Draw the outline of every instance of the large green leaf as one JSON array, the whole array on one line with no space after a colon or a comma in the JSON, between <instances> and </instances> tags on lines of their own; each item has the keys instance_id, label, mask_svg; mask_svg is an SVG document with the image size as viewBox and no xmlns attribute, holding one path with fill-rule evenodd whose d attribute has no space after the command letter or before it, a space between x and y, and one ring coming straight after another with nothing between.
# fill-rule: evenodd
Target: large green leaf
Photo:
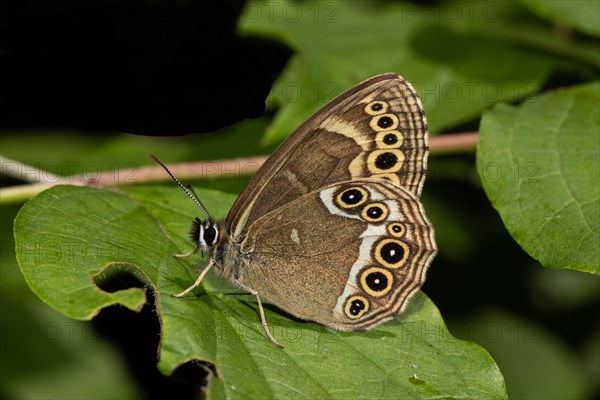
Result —
<instances>
[{"instance_id":1,"label":"large green leaf","mask_svg":"<svg viewBox=\"0 0 600 400\"><path fill-rule=\"evenodd\" d=\"M121 192L66 186L58 186L38 195L22 208L15 222L18 261L28 282L41 299L66 315L84 319L92 317L102 308L117 302L131 308L140 307L144 295L138 288L109 293L102 290L102 277L116 270L125 270L137 275L156 293L156 307L162 328L159 369L167 375L185 361L197 359L213 363L219 379L210 381L209 393L215 398L342 398L355 397L418 398L443 397L466 398L505 398L504 379L490 356L476 344L457 340L450 335L434 304L423 293L414 297L404 316L371 331L359 333L341 333L313 323L297 321L268 306L266 316L275 337L287 347L281 351L265 338L253 297L241 293L214 275L209 275L201 287L185 298L176 299L169 296L190 285L197 276L192 265L201 264L197 259L177 259L171 255L189 250L192 246L186 237L191 219L199 210L176 188L137 187ZM216 192L205 191L200 195L217 216L224 215L235 198Z\"/></svg>"},{"instance_id":2,"label":"large green leaf","mask_svg":"<svg viewBox=\"0 0 600 400\"><path fill-rule=\"evenodd\" d=\"M75 321L46 306L32 293L25 281L14 256L13 221L19 208L15 206L1 206L0 211L1 262L0 275L0 324L2 328L0 367L0 397L14 399L122 399L139 397L140 392L125 364L122 356L99 335L94 330L93 324L87 321Z\"/></svg>"},{"instance_id":3,"label":"large green leaf","mask_svg":"<svg viewBox=\"0 0 600 400\"><path fill-rule=\"evenodd\" d=\"M576 28L591 35L600 36L600 2L595 0L550 0L521 0L524 4L534 12L542 16L547 17L553 20L557 20L563 23Z\"/></svg>"},{"instance_id":4,"label":"large green leaf","mask_svg":"<svg viewBox=\"0 0 600 400\"><path fill-rule=\"evenodd\" d=\"M558 91L539 96L519 106L500 105L483 116L480 132L481 136L478 151L478 169L485 191L513 237L528 253L547 267L572 269L600 274L600 167L600 84L595 83Z\"/></svg>"},{"instance_id":5,"label":"large green leaf","mask_svg":"<svg viewBox=\"0 0 600 400\"><path fill-rule=\"evenodd\" d=\"M379 4L363 1L295 2L281 1L249 2L241 20L241 29L247 34L273 37L281 40L298 52L273 88L272 97L281 107L266 134L266 139L274 141L281 140L326 102L363 79L385 72L396 71L412 82L422 99L431 131L436 132L478 117L482 110L499 101L515 101L537 91L544 82L552 67L552 61L539 55L512 47L506 42L483 35L479 32L466 30L464 24L473 24L473 18L481 19L480 11L474 15L472 2L452 2L451 7L424 8L414 4L398 3ZM505 7L495 2L494 6Z\"/></svg>"}]
</instances>

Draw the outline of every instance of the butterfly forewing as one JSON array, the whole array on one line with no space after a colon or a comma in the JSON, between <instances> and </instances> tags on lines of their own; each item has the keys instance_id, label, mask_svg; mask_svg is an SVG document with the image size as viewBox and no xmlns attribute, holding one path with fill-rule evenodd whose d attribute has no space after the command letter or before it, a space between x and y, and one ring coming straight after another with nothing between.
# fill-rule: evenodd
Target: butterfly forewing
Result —
<instances>
[{"instance_id":1,"label":"butterfly forewing","mask_svg":"<svg viewBox=\"0 0 600 400\"><path fill-rule=\"evenodd\" d=\"M307 193L329 184L355 178L367 178L388 179L419 197L422 186L427 156L427 127L421 104L412 87L407 81L395 74L383 74L368 80L345 92L320 110L289 137L267 161L254 177L235 203L227 218L231 225L231 232L234 237L239 236L259 217Z\"/></svg>"}]
</instances>

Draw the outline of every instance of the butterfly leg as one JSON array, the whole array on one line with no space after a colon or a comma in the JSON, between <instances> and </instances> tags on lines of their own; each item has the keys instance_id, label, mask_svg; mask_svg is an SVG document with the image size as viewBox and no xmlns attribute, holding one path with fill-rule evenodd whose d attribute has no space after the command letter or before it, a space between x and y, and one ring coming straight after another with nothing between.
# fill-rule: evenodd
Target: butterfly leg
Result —
<instances>
[{"instance_id":1,"label":"butterfly leg","mask_svg":"<svg viewBox=\"0 0 600 400\"><path fill-rule=\"evenodd\" d=\"M272 335L268 327L265 316L264 311L260 297L257 291L248 287L236 279L234 283L241 288L247 291L251 294L255 295L258 303L261 320L262 325L265 332L270 341L280 348L284 349L284 346L277 342Z\"/></svg>"},{"instance_id":2,"label":"butterfly leg","mask_svg":"<svg viewBox=\"0 0 600 400\"><path fill-rule=\"evenodd\" d=\"M197 279L192 286L189 287L183 291L177 294L173 294L172 297L174 297L179 298L184 296L199 285L205 276L212 267L214 265L214 261L212 259L209 263L203 270Z\"/></svg>"}]
</instances>

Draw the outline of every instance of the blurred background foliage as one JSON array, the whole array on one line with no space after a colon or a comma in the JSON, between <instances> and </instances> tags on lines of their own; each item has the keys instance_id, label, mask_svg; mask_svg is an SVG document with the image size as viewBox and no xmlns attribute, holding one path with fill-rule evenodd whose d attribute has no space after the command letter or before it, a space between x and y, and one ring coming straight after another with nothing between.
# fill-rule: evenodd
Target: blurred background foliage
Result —
<instances>
[{"instance_id":1,"label":"blurred background foliage","mask_svg":"<svg viewBox=\"0 0 600 400\"><path fill-rule=\"evenodd\" d=\"M478 130L481 113L497 102L520 103L539 92L598 79L600 67L598 1L537 1L323 1L208 2L115 2L16 2L0 9L0 118L2 156L60 175L83 173L90 177L123 169L135 180L135 169L151 163L146 154L155 153L168 163L236 158L270 153L282 139L326 101L368 76L395 70L413 83L423 99L433 134ZM435 303L455 336L478 343L488 350L502 370L510 398L600 398L600 278L576 271L546 269L525 253L511 238L480 186L473 153L432 155L423 200L436 230L440 253L429 271L424 291ZM7 398L128 398L157 397L164 392L179 398L201 397L206 365L185 365L172 377L162 377L155 368L160 325L150 305L139 313L117 308L106 309L91 322L69 320L44 305L29 289L17 266L11 225L20 204L0 204L1 232L0 304L1 318L0 396ZM191 184L239 194L249 177L240 172L237 177L202 179ZM3 188L21 182L2 175Z\"/></svg>"}]
</instances>

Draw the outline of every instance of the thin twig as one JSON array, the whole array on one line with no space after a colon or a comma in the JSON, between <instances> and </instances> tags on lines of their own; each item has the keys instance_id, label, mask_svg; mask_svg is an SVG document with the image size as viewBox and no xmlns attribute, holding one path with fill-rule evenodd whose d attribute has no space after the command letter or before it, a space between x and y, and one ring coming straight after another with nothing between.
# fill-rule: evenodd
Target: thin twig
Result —
<instances>
[{"instance_id":1,"label":"thin twig","mask_svg":"<svg viewBox=\"0 0 600 400\"><path fill-rule=\"evenodd\" d=\"M478 142L478 132L474 131L475 132L469 132L434 136L429 139L429 146L431 154L466 152L475 150Z\"/></svg>"},{"instance_id":2,"label":"thin twig","mask_svg":"<svg viewBox=\"0 0 600 400\"><path fill-rule=\"evenodd\" d=\"M84 175L79 174L67 176L58 176L14 160L0 156L0 160L2 164L2 174L31 183L4 188L0 188L0 204L10 204L22 202L51 187L62 184L69 184L79 186L108 187L121 186L136 183L146 183L166 180L170 177L165 174L163 169L157 165L145 166L133 171L131 169L106 171L92 181ZM268 158L266 155L254 157L227 160L194 162L189 162L169 165L170 170L181 180L248 176L254 174L258 169ZM432 154L472 151L476 148L478 137L478 132L461 133L442 135L429 138L429 146Z\"/></svg>"},{"instance_id":3,"label":"thin twig","mask_svg":"<svg viewBox=\"0 0 600 400\"><path fill-rule=\"evenodd\" d=\"M59 181L63 178L46 170L42 170L34 166L23 163L0 155L0 164L1 168L0 172L2 175L9 176L22 181L33 183L54 183Z\"/></svg>"}]
</instances>

